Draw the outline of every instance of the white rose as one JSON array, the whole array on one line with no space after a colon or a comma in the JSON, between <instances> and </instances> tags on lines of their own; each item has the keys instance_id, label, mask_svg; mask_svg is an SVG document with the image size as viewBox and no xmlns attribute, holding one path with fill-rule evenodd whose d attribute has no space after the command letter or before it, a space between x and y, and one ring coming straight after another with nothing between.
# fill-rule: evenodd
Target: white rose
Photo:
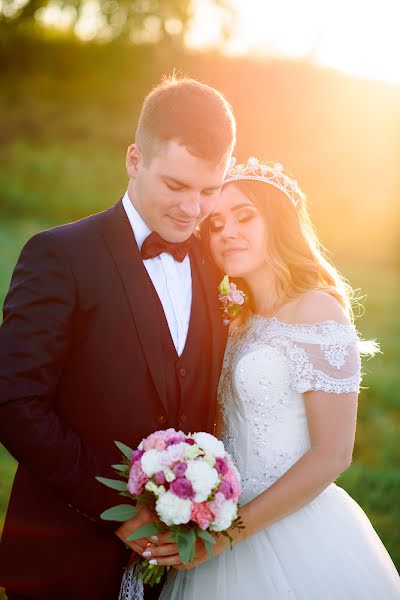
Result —
<instances>
[{"instance_id":1,"label":"white rose","mask_svg":"<svg viewBox=\"0 0 400 600\"><path fill-rule=\"evenodd\" d=\"M191 517L191 501L187 499L181 499L168 490L167 492L158 498L155 506L157 514L164 523L169 526L174 525L185 524L189 522Z\"/></svg>"},{"instance_id":2,"label":"white rose","mask_svg":"<svg viewBox=\"0 0 400 600\"><path fill-rule=\"evenodd\" d=\"M195 493L194 501L199 503L206 500L217 483L219 479L218 472L206 462L201 459L188 463L188 467L185 473L185 477L191 482Z\"/></svg>"},{"instance_id":3,"label":"white rose","mask_svg":"<svg viewBox=\"0 0 400 600\"><path fill-rule=\"evenodd\" d=\"M210 455L215 457L219 457L223 458L225 455L225 451L223 443L211 434L204 432L194 433L193 437L198 445L199 447L203 449L206 455Z\"/></svg>"},{"instance_id":4,"label":"white rose","mask_svg":"<svg viewBox=\"0 0 400 600\"><path fill-rule=\"evenodd\" d=\"M210 529L216 531L222 531L226 530L231 526L232 522L237 516L237 505L231 500L227 500L224 504L221 513L210 525Z\"/></svg>"},{"instance_id":5,"label":"white rose","mask_svg":"<svg viewBox=\"0 0 400 600\"><path fill-rule=\"evenodd\" d=\"M161 456L161 452L155 449L152 449L147 451L142 455L141 460L142 469L148 477L152 477L156 473L162 470L162 466L160 460Z\"/></svg>"}]
</instances>

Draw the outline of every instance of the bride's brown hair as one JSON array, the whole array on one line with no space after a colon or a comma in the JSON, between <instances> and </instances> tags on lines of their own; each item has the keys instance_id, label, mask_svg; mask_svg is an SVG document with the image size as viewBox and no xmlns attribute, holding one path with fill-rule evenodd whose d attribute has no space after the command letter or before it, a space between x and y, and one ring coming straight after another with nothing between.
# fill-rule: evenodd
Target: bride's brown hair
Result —
<instances>
[{"instance_id":1,"label":"bride's brown hair","mask_svg":"<svg viewBox=\"0 0 400 600\"><path fill-rule=\"evenodd\" d=\"M251 200L261 213L266 227L266 258L275 275L278 298L275 309L284 303L310 290L321 290L333 296L338 301L352 321L354 321L353 304L361 305L356 297L353 289L328 259L326 252L318 238L310 218L305 198L301 200L296 207L282 191L267 183L256 181L244 181L240 180L226 184L226 186L235 185ZM201 227L202 239L209 249L209 233L207 221ZM246 288L244 281L232 278L241 289ZM251 310L251 297L248 289L244 289L249 296Z\"/></svg>"}]
</instances>

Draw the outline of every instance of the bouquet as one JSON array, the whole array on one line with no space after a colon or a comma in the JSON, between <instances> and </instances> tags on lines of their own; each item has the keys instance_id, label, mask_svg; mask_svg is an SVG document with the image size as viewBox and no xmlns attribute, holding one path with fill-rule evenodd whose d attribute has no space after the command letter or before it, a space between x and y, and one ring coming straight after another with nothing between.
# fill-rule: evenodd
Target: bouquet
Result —
<instances>
[{"instance_id":1,"label":"bouquet","mask_svg":"<svg viewBox=\"0 0 400 600\"><path fill-rule=\"evenodd\" d=\"M225 451L223 443L209 433L201 432L187 435L171 428L166 430L156 431L141 441L137 449L133 450L119 442L115 442L123 454L122 464L112 466L128 482L97 477L98 481L120 492L122 496L130 498L134 504L124 504L108 509L100 515L105 520L125 521L135 516L140 509L140 505L150 507L158 516L160 521L145 524L126 539L131 541L161 533L170 532L171 541L175 541L183 564L188 564L194 557L197 538L202 540L211 559L212 546L217 542L210 532L222 533L232 540L226 529L232 526L240 530L244 527L238 517L238 499L241 493L240 476L230 457ZM152 564L138 555L131 565L130 574L140 577L143 583L153 584L159 583L164 572L171 568Z\"/></svg>"}]
</instances>

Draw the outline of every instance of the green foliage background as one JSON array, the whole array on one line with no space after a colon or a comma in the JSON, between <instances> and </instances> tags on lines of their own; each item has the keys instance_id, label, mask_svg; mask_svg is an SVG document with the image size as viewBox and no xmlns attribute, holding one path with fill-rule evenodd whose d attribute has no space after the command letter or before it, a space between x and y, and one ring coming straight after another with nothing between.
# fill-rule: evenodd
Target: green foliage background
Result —
<instances>
[{"instance_id":1,"label":"green foliage background","mask_svg":"<svg viewBox=\"0 0 400 600\"><path fill-rule=\"evenodd\" d=\"M244 159L252 155L284 163L295 173L310 200L311 213L322 241L331 251L334 261L355 287L366 293L365 314L356 323L365 338L377 338L384 353L365 363L364 388L361 392L357 435L353 465L338 481L364 508L399 568L400 564L400 503L399 396L400 324L397 318L400 264L397 237L400 208L400 174L397 164L400 148L400 89L389 85L358 80L302 63L225 58L214 54L192 54L168 44L135 47L117 43L105 45L18 37L14 34L0 37L0 301L4 298L16 260L24 242L39 230L96 212L112 205L125 192L126 178L124 165L126 148L133 141L137 115L143 98L162 74L175 69L214 85L226 94L234 108L238 123L237 156ZM3 448L0 452L0 528L4 518L15 467L14 461Z\"/></svg>"}]
</instances>

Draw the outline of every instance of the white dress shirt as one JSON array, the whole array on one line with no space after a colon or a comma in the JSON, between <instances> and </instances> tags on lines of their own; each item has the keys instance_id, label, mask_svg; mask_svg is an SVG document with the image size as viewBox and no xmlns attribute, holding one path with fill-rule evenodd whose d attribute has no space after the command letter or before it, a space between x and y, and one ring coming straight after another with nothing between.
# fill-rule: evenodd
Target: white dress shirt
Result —
<instances>
[{"instance_id":1,"label":"white dress shirt","mask_svg":"<svg viewBox=\"0 0 400 600\"><path fill-rule=\"evenodd\" d=\"M157 257L142 261L150 277L162 304L169 328L178 356L181 356L185 346L189 325L192 300L192 282L190 260L188 255L181 263L177 261L169 254L164 252ZM145 239L150 235L151 231L131 202L127 192L123 198L122 202L133 231L139 250L140 250Z\"/></svg>"}]
</instances>

